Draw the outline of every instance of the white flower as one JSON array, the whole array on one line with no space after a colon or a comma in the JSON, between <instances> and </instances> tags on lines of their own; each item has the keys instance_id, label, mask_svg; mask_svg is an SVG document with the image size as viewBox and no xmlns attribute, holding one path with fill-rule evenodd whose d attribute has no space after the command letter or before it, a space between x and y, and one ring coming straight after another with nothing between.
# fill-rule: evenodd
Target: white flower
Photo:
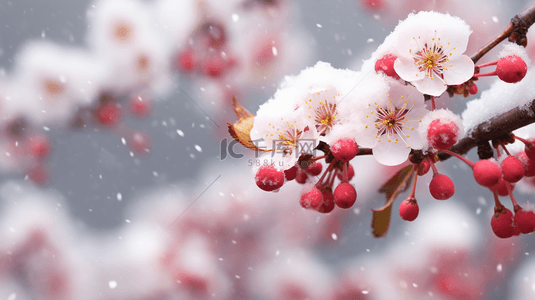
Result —
<instances>
[{"instance_id":1,"label":"white flower","mask_svg":"<svg viewBox=\"0 0 535 300\"><path fill-rule=\"evenodd\" d=\"M109 69L110 80L108 89L119 92L134 90L145 90L158 93L164 93L171 84L169 63L171 56L171 39L165 37L164 31L154 19L152 4L137 0L99 0L88 12L88 18L90 23L87 38L90 47L98 56L104 60Z\"/></svg>"},{"instance_id":2,"label":"white flower","mask_svg":"<svg viewBox=\"0 0 535 300\"><path fill-rule=\"evenodd\" d=\"M318 139L319 135L314 126L314 124L296 111L284 111L277 114L260 114L255 117L254 121L254 125L250 133L251 139L258 148L265 150L272 151L271 155L275 167L280 170L285 170L290 168L295 165L300 155L304 153L312 153L314 149L318 144Z\"/></svg>"},{"instance_id":3,"label":"white flower","mask_svg":"<svg viewBox=\"0 0 535 300\"><path fill-rule=\"evenodd\" d=\"M34 41L26 44L17 59L14 70L14 75L10 84L10 96L3 104L1 115L9 119L24 115L32 123L41 125L65 122L72 118L78 108L90 106L95 100L106 81L106 68L104 64L88 51L79 49L60 46L46 41Z\"/></svg>"},{"instance_id":4,"label":"white flower","mask_svg":"<svg viewBox=\"0 0 535 300\"><path fill-rule=\"evenodd\" d=\"M315 123L316 129L320 135L324 135L330 132L334 125L338 123L337 112L337 104L343 96L333 88L326 89L328 90L315 91L310 94L305 101L304 105L300 106L301 109L305 110L306 117Z\"/></svg>"},{"instance_id":5,"label":"white flower","mask_svg":"<svg viewBox=\"0 0 535 300\"><path fill-rule=\"evenodd\" d=\"M367 108L360 118L364 126L362 134L358 135L357 142L360 146L373 148L373 155L379 163L390 166L401 164L406 160L412 148L419 149L425 144L425 138L421 136L417 129L422 119L429 111L424 108L424 101L422 95L415 92L413 88L404 85L394 84L386 96L380 96L374 99L368 99L366 104Z\"/></svg>"},{"instance_id":6,"label":"white flower","mask_svg":"<svg viewBox=\"0 0 535 300\"><path fill-rule=\"evenodd\" d=\"M397 26L394 32L397 36L398 58L394 64L394 69L403 80L410 82L422 93L434 96L439 96L447 89L447 85L456 85L464 83L474 75L474 63L468 56L464 55L471 31L468 25L461 19L445 14L434 12L421 12L416 15L412 14Z\"/></svg>"}]
</instances>

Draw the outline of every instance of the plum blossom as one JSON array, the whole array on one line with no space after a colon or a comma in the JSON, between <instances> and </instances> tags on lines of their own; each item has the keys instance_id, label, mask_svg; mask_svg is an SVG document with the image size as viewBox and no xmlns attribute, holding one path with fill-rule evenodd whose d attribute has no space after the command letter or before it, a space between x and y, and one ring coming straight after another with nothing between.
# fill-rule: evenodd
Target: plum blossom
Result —
<instances>
[{"instance_id":1,"label":"plum blossom","mask_svg":"<svg viewBox=\"0 0 535 300\"><path fill-rule=\"evenodd\" d=\"M397 36L397 59L394 64L395 71L402 79L411 83L422 93L434 96L439 96L446 90L448 85L456 85L464 83L474 75L474 63L468 56L463 54L467 47L469 36L472 32L467 24L459 18L435 12L421 12L417 14L412 14L397 26L394 32Z\"/></svg>"},{"instance_id":2,"label":"plum blossom","mask_svg":"<svg viewBox=\"0 0 535 300\"><path fill-rule=\"evenodd\" d=\"M425 138L421 136L417 129L422 119L429 111L424 108L424 101L422 96L414 91L411 87L397 84L393 84L388 94L366 100L367 107L360 116L360 120L363 124L363 132L358 137L357 141L360 146L372 148L373 155L379 163L389 166L397 165L402 163L407 159L411 149L421 149L425 144Z\"/></svg>"},{"instance_id":3,"label":"plum blossom","mask_svg":"<svg viewBox=\"0 0 535 300\"><path fill-rule=\"evenodd\" d=\"M266 159L271 160L280 169L287 169L295 164L302 153L313 153L314 148L318 145L320 138L325 141L327 137L341 122L338 107L346 94L355 84L356 76L354 71L337 69L324 62L318 62L317 64L302 71L299 75L286 77L272 99L260 107L254 120L254 125L250 133L251 140L264 150L273 151L267 155Z\"/></svg>"},{"instance_id":4,"label":"plum blossom","mask_svg":"<svg viewBox=\"0 0 535 300\"><path fill-rule=\"evenodd\" d=\"M273 152L264 156L262 160L268 159L278 170L285 170L290 168L295 165L300 155L304 153L311 153L317 144L319 135L313 123L302 115L293 111L289 112L274 114L260 114L255 117L253 129L250 132L251 140L261 149Z\"/></svg>"},{"instance_id":5,"label":"plum blossom","mask_svg":"<svg viewBox=\"0 0 535 300\"><path fill-rule=\"evenodd\" d=\"M337 103L341 97L343 96L334 89L323 90L311 93L310 98L305 100L305 105L302 106L305 111L308 118L314 121L318 133L322 135L326 134L338 123L337 112Z\"/></svg>"}]
</instances>

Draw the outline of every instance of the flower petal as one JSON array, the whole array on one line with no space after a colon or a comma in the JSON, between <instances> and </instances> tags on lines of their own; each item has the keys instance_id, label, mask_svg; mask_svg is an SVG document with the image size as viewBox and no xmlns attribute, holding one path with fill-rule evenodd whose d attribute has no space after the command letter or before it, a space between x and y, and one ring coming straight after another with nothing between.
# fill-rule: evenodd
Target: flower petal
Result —
<instances>
[{"instance_id":1,"label":"flower petal","mask_svg":"<svg viewBox=\"0 0 535 300\"><path fill-rule=\"evenodd\" d=\"M445 51L447 54L451 53L450 58L454 58L458 57L463 54L466 50L469 38L471 31L468 25L463 21L459 19L459 28L455 29L449 28L437 31L437 38L440 38L440 45L444 47Z\"/></svg>"},{"instance_id":2,"label":"flower petal","mask_svg":"<svg viewBox=\"0 0 535 300\"><path fill-rule=\"evenodd\" d=\"M374 137L377 135L377 129L376 129L374 124L373 123L369 123L364 125L365 126L362 132L362 134L360 134L356 140L359 146L371 148L377 145L378 138Z\"/></svg>"},{"instance_id":3,"label":"flower petal","mask_svg":"<svg viewBox=\"0 0 535 300\"><path fill-rule=\"evenodd\" d=\"M463 55L446 63L445 68L443 74L445 82L449 85L454 85L461 84L465 82L471 78L474 74L474 64L471 58L465 55Z\"/></svg>"},{"instance_id":4,"label":"flower petal","mask_svg":"<svg viewBox=\"0 0 535 300\"><path fill-rule=\"evenodd\" d=\"M427 76L422 80L418 80L410 82L421 92L421 93L426 94L433 96L440 96L447 88L447 86L443 79L435 75L432 80L431 77Z\"/></svg>"},{"instance_id":5,"label":"flower petal","mask_svg":"<svg viewBox=\"0 0 535 300\"><path fill-rule=\"evenodd\" d=\"M408 113L407 113L406 117L408 120L420 123L422 118L429 113L430 113L430 111L422 107L417 107L413 109L410 109L412 110Z\"/></svg>"},{"instance_id":6,"label":"flower petal","mask_svg":"<svg viewBox=\"0 0 535 300\"><path fill-rule=\"evenodd\" d=\"M425 78L425 73L421 72L417 66L412 58L398 57L394 63L394 68L396 72L403 80L411 82Z\"/></svg>"},{"instance_id":7,"label":"flower petal","mask_svg":"<svg viewBox=\"0 0 535 300\"><path fill-rule=\"evenodd\" d=\"M405 143L401 141L397 143L393 142L381 141L372 150L373 155L376 160L383 165L392 166L398 165L406 161L411 150L411 149L406 147Z\"/></svg>"},{"instance_id":8,"label":"flower petal","mask_svg":"<svg viewBox=\"0 0 535 300\"><path fill-rule=\"evenodd\" d=\"M391 86L390 91L388 96L388 100L392 101L395 107L400 108L404 107L409 109L413 107L423 107L424 102L424 98L420 92L419 92L411 86L399 84L395 84Z\"/></svg>"}]
</instances>

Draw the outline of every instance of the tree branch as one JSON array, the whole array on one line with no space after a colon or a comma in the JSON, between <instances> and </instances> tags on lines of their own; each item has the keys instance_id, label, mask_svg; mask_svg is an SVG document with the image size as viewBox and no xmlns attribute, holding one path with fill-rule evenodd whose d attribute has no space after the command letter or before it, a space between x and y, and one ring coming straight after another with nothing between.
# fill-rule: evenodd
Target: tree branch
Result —
<instances>
[{"instance_id":1,"label":"tree branch","mask_svg":"<svg viewBox=\"0 0 535 300\"><path fill-rule=\"evenodd\" d=\"M487 143L492 140L500 138L507 135L511 132L535 122L535 100L533 100L527 106L517 107L480 124L471 132L470 136L462 139L455 145L448 150L463 155L479 144ZM448 159L451 156L445 153L440 153L439 157L441 161Z\"/></svg>"},{"instance_id":2,"label":"tree branch","mask_svg":"<svg viewBox=\"0 0 535 300\"><path fill-rule=\"evenodd\" d=\"M526 34L528 29L531 25L535 23L535 2L527 8L512 18L510 23L504 31L486 45L471 56L471 58L475 63L483 56L487 53L497 45L507 38L509 38L509 40L525 47L527 44L527 39Z\"/></svg>"}]
</instances>

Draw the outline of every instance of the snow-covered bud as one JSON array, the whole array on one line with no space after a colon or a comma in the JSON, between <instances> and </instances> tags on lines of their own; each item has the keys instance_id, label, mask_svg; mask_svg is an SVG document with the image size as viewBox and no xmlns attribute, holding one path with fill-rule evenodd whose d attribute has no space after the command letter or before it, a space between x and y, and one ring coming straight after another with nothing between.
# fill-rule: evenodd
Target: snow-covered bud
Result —
<instances>
[{"instance_id":1,"label":"snow-covered bud","mask_svg":"<svg viewBox=\"0 0 535 300\"><path fill-rule=\"evenodd\" d=\"M375 71L378 73L382 72L386 75L395 79L400 79L399 75L396 72L394 68L394 63L397 58L398 57L392 54L386 54L381 58L376 61L375 66Z\"/></svg>"},{"instance_id":2,"label":"snow-covered bud","mask_svg":"<svg viewBox=\"0 0 535 300\"><path fill-rule=\"evenodd\" d=\"M422 136L426 136L429 147L440 150L444 150L448 149L456 143L460 139L461 139L464 132L462 120L460 117L449 110L443 109L435 110L428 114L422 119L422 123L419 128Z\"/></svg>"}]
</instances>

